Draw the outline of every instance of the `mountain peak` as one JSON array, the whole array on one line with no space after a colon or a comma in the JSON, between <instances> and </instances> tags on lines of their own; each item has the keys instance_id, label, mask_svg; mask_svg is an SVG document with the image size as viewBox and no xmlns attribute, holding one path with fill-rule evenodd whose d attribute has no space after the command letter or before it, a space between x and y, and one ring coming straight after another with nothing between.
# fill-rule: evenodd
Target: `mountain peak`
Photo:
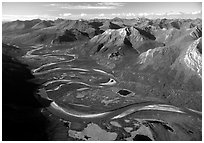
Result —
<instances>
[{"instance_id":1,"label":"mountain peak","mask_svg":"<svg viewBox=\"0 0 204 143\"><path fill-rule=\"evenodd\" d=\"M201 49L202 45L198 44L201 43L202 39L200 36L200 38L194 41L189 47L186 52L184 59L184 61L186 65L190 70L191 68L191 71L197 74L198 74L199 77L202 78L202 56L198 49Z\"/></svg>"},{"instance_id":2,"label":"mountain peak","mask_svg":"<svg viewBox=\"0 0 204 143\"><path fill-rule=\"evenodd\" d=\"M120 46L125 44L128 43L129 47L131 44L132 48L137 49L141 46L146 42L154 41L156 38L151 34L143 30L132 26L133 27L126 27L118 29L109 29L107 30L103 33L92 38L90 41L92 43L105 44L103 45L108 47L113 46Z\"/></svg>"}]
</instances>

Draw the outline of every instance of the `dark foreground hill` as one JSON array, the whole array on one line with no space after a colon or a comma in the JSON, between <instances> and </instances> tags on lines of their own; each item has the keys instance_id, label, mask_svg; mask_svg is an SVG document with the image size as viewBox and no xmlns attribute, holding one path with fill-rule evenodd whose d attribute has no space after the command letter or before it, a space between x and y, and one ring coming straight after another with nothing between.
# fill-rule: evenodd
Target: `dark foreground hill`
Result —
<instances>
[{"instance_id":1,"label":"dark foreground hill","mask_svg":"<svg viewBox=\"0 0 204 143\"><path fill-rule=\"evenodd\" d=\"M24 141L33 140L47 140L47 136L45 131L47 124L47 119L41 114L40 109L42 106L37 100L34 95L36 89L38 85L28 81L34 78L29 69L27 65L20 63L16 58L16 53L21 51L16 51L15 47L9 46L3 44L2 67L2 131L3 129L2 138L3 141L13 141L20 140ZM10 47L10 51L7 50Z\"/></svg>"}]
</instances>

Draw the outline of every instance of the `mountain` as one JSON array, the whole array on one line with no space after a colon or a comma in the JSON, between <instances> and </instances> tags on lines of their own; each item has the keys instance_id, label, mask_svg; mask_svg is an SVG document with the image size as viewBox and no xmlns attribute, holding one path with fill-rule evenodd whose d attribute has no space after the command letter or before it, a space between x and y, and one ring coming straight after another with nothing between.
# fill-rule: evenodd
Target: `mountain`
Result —
<instances>
[{"instance_id":1,"label":"mountain","mask_svg":"<svg viewBox=\"0 0 204 143\"><path fill-rule=\"evenodd\" d=\"M110 20L102 19L104 20L96 19L88 21L86 20L67 20L59 19L49 23L53 25L45 24L48 22L36 20L30 21L30 27L33 31L22 34L17 34L12 37L11 35L13 41L20 41L23 43L31 44L42 43L62 43L78 41L85 41L85 45L79 48L84 53L89 56L100 65L108 70L115 69L120 69L121 65L126 65L122 68L127 68L131 65L134 65L136 73L151 75L152 77L152 81L144 81L153 86L158 86L160 89L163 85L172 87L175 89L187 91L201 91L200 82L202 73L201 73L202 35L202 28L201 21L198 19L193 20L187 19L158 19L152 20L143 18L132 20L115 18ZM12 22L5 26L8 31L14 27L10 26ZM17 26L13 29L30 29L22 26ZM126 24L131 21L135 22L134 26L130 25L124 25L126 20ZM23 22L16 21L12 24L21 23L16 25L22 25ZM117 25L113 23L123 23L122 27ZM40 28L31 28L34 26ZM145 77L145 79L149 79L149 77ZM4 38L4 31L3 33L3 40Z\"/></svg>"},{"instance_id":2,"label":"mountain","mask_svg":"<svg viewBox=\"0 0 204 143\"><path fill-rule=\"evenodd\" d=\"M183 29L192 28L196 26L201 25L201 19L190 20L192 19L187 20L183 19L158 19L152 20L144 18L130 19L122 19L117 17L112 19L103 19L81 20L72 20L58 19L53 21L49 20L42 20L38 19L22 21L16 20L18 21L7 22L2 24L3 42L7 43L8 42L19 43L19 42L27 44L33 44L52 43L53 40L58 39L68 31L72 29L75 29L81 32L88 34L88 37L91 38L102 33L107 30L111 29L115 30L127 27L136 27L142 32L146 31L146 32L150 33L156 37L157 41L165 43L164 38L168 33L172 34L176 33L179 37L179 31ZM76 39L85 39L79 37ZM68 42L70 40L63 40ZM75 35L80 35L79 33ZM176 36L173 37L176 38Z\"/></svg>"},{"instance_id":3,"label":"mountain","mask_svg":"<svg viewBox=\"0 0 204 143\"><path fill-rule=\"evenodd\" d=\"M73 31L75 31L76 39L83 39L79 33L81 32L82 35L87 35L84 37L92 37L96 35L101 33L99 29L95 29L92 25L88 23L88 21L67 20L49 21L39 21L39 20L34 22L32 21L25 21L25 23L21 21L16 21L8 23L3 24L3 29L4 27L3 34L3 40L4 42L8 41L12 41L13 43L17 43L20 41L25 44L32 44L37 43L35 44L48 43L52 43L52 41L59 41L56 39L63 39L63 37L69 35L69 33L73 33ZM62 40L65 41L70 42L70 40ZM76 34L77 32L78 30L78 34Z\"/></svg>"},{"instance_id":4,"label":"mountain","mask_svg":"<svg viewBox=\"0 0 204 143\"><path fill-rule=\"evenodd\" d=\"M155 41L156 38L152 34L145 31L136 27L124 27L126 28L114 29L109 29L107 30L103 33L92 38L88 44L89 44L89 47L91 47L90 53L92 54L101 53L105 53L107 50L108 52L111 50L116 49L118 50L125 46L131 48L135 49L136 52L140 53L146 51L151 48L154 48L159 46L163 46L165 44ZM95 46L90 46L93 45Z\"/></svg>"},{"instance_id":5,"label":"mountain","mask_svg":"<svg viewBox=\"0 0 204 143\"><path fill-rule=\"evenodd\" d=\"M48 21L42 20L44 21L41 21L32 27L32 29L39 29L49 27L53 25L53 21Z\"/></svg>"},{"instance_id":6,"label":"mountain","mask_svg":"<svg viewBox=\"0 0 204 143\"><path fill-rule=\"evenodd\" d=\"M109 29L102 33L92 38L83 48L87 54L87 56L91 56L97 63L108 71L120 71L126 70L127 75L134 73L134 76L125 77L125 79L133 82L136 81L142 85L134 88L136 90L143 95L156 96L166 100L172 104L178 106L185 106L189 102L193 102L190 106L197 110L201 109L201 105L200 97L202 89L202 26L198 26L188 29L183 28L179 29L176 28L160 29L143 30L134 26L117 29ZM180 97L183 101L179 100L175 100ZM198 104L194 107L195 102ZM184 97L188 95L188 99Z\"/></svg>"},{"instance_id":7,"label":"mountain","mask_svg":"<svg viewBox=\"0 0 204 143\"><path fill-rule=\"evenodd\" d=\"M122 27L122 23L120 27L119 25L112 23L114 22L106 21L105 24L104 22L102 26L100 26L100 29L104 31L108 29L120 29Z\"/></svg>"},{"instance_id":8,"label":"mountain","mask_svg":"<svg viewBox=\"0 0 204 143\"><path fill-rule=\"evenodd\" d=\"M5 32L18 32L20 30L26 30L32 28L33 26L41 21L40 19L35 19L33 20L21 21L19 20L11 22L4 23L2 26L2 31Z\"/></svg>"},{"instance_id":9,"label":"mountain","mask_svg":"<svg viewBox=\"0 0 204 143\"><path fill-rule=\"evenodd\" d=\"M87 33L79 31L78 29L72 29L68 30L65 30L65 33L64 31L63 35L57 37L53 42L56 43L71 42L79 40L79 41L83 40L87 40L89 39L89 35Z\"/></svg>"}]
</instances>

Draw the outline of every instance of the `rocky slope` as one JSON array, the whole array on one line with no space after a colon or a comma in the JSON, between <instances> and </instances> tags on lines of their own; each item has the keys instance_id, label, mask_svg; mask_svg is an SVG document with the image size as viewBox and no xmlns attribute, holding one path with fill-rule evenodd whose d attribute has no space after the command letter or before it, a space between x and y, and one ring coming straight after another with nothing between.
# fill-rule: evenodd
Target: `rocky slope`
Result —
<instances>
[{"instance_id":1,"label":"rocky slope","mask_svg":"<svg viewBox=\"0 0 204 143\"><path fill-rule=\"evenodd\" d=\"M99 35L92 38L89 43L91 45L95 45L92 49L91 51L98 52L102 51L105 49L106 51L114 47L127 46L128 46L134 49L138 52L140 53L144 51L144 47L143 49L144 46L147 51L149 48L153 48L158 46L162 46L165 44L155 41L156 38L152 34L138 28L134 27L124 27L126 28L121 28L116 30L112 29L109 29L107 30L103 33Z\"/></svg>"}]
</instances>

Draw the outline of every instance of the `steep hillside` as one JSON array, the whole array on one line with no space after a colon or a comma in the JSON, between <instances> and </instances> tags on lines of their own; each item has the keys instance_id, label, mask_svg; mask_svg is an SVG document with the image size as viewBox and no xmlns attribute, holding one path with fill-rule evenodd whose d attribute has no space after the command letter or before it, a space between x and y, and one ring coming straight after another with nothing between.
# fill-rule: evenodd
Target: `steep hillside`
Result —
<instances>
[{"instance_id":1,"label":"steep hillside","mask_svg":"<svg viewBox=\"0 0 204 143\"><path fill-rule=\"evenodd\" d=\"M98 61L105 62L110 62L115 64L122 60L123 61L121 58L125 57L126 53L132 52L138 54L148 50L149 49L153 49L156 47L160 46L164 46L164 44L156 41L154 35L151 34L145 31L135 27L123 27L125 28L115 29L109 29L107 30L103 33L92 38L85 47L87 47L83 49L89 53L94 59L98 59Z\"/></svg>"}]
</instances>

